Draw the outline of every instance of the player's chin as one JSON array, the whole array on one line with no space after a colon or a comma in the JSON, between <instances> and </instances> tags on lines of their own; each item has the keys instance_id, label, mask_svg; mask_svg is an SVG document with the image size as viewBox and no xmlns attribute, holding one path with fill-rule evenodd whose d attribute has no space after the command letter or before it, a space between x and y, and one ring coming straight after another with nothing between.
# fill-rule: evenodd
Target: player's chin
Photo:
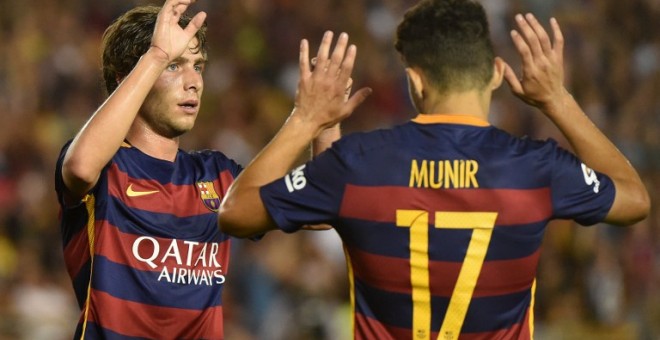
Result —
<instances>
[{"instance_id":1,"label":"player's chin","mask_svg":"<svg viewBox=\"0 0 660 340\"><path fill-rule=\"evenodd\" d=\"M180 121L170 126L170 133L169 133L171 137L178 137L190 131L194 127L195 123L194 119L193 119L189 121Z\"/></svg>"}]
</instances>

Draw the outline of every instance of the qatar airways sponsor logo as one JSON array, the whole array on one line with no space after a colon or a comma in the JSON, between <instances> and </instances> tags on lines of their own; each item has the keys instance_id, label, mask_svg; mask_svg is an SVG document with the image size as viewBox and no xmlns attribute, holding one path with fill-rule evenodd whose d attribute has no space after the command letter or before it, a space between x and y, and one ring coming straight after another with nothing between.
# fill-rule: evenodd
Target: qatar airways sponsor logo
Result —
<instances>
[{"instance_id":1,"label":"qatar airways sponsor logo","mask_svg":"<svg viewBox=\"0 0 660 340\"><path fill-rule=\"evenodd\" d=\"M132 247L132 253L136 260L145 264L154 269L161 267L158 281L176 284L201 285L213 286L223 284L226 279L221 265L218 260L218 255L220 247L219 243L203 243L191 241L170 240L168 245L161 244L155 237L143 236L135 240Z\"/></svg>"}]
</instances>

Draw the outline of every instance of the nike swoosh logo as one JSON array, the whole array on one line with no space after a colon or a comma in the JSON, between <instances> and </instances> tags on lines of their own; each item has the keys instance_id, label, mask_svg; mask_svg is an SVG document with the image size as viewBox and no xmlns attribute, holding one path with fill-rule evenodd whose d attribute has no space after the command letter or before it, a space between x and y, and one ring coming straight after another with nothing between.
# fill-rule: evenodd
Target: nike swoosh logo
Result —
<instances>
[{"instance_id":1,"label":"nike swoosh logo","mask_svg":"<svg viewBox=\"0 0 660 340\"><path fill-rule=\"evenodd\" d=\"M132 197L137 197L154 194L159 192L158 190L150 191L134 191L132 186L134 185L132 184L130 184L126 191L127 196Z\"/></svg>"}]
</instances>

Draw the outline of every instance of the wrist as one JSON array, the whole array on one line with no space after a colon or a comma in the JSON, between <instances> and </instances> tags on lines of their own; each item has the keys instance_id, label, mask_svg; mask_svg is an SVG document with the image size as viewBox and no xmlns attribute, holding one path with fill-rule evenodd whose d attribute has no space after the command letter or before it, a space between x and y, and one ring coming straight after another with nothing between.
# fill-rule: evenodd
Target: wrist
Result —
<instances>
[{"instance_id":1,"label":"wrist","mask_svg":"<svg viewBox=\"0 0 660 340\"><path fill-rule=\"evenodd\" d=\"M147 51L142 57L156 64L166 66L170 61L169 56L164 50L157 46L151 45Z\"/></svg>"},{"instance_id":2,"label":"wrist","mask_svg":"<svg viewBox=\"0 0 660 340\"><path fill-rule=\"evenodd\" d=\"M310 115L301 114L299 108L294 108L294 110L286 121L284 126L290 126L296 133L301 138L307 139L310 141L320 135L325 129L322 125L312 119L308 119Z\"/></svg>"},{"instance_id":3,"label":"wrist","mask_svg":"<svg viewBox=\"0 0 660 340\"><path fill-rule=\"evenodd\" d=\"M568 103L574 101L573 97L564 87L555 95L551 96L548 100L544 102L539 105L539 109L543 112L548 116L551 117L555 115L560 114L564 111Z\"/></svg>"}]
</instances>

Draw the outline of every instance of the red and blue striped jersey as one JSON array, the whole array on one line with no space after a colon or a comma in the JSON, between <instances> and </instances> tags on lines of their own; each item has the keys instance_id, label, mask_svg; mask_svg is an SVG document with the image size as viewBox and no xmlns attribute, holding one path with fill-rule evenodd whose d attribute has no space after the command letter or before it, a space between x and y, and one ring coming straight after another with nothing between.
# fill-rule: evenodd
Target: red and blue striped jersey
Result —
<instances>
[{"instance_id":1,"label":"red and blue striped jersey","mask_svg":"<svg viewBox=\"0 0 660 340\"><path fill-rule=\"evenodd\" d=\"M476 118L445 115L420 115L414 120L393 128L346 136L316 158L261 189L260 194L268 212L283 231L292 232L307 224L328 223L334 226L342 240L347 259L352 302L354 309L354 338L362 339L529 339L533 331L533 304L536 272L544 230L551 219L573 219L586 226L604 220L614 200L614 186L609 177L591 170L572 154L550 141L538 141L515 137Z\"/></svg>"},{"instance_id":2,"label":"red and blue striped jersey","mask_svg":"<svg viewBox=\"0 0 660 340\"><path fill-rule=\"evenodd\" d=\"M217 228L217 210L223 195L242 168L221 153L212 151L186 152L179 150L174 162L155 159L126 144L122 146L103 170L96 186L77 204L65 204L66 189L61 176L62 161L68 147L68 143L61 152L56 171L56 188L61 208L61 229L65 262L81 312L79 323L75 334L75 339L139 339L150 338L223 339L223 308L221 296L226 276L231 239Z\"/></svg>"}]
</instances>

